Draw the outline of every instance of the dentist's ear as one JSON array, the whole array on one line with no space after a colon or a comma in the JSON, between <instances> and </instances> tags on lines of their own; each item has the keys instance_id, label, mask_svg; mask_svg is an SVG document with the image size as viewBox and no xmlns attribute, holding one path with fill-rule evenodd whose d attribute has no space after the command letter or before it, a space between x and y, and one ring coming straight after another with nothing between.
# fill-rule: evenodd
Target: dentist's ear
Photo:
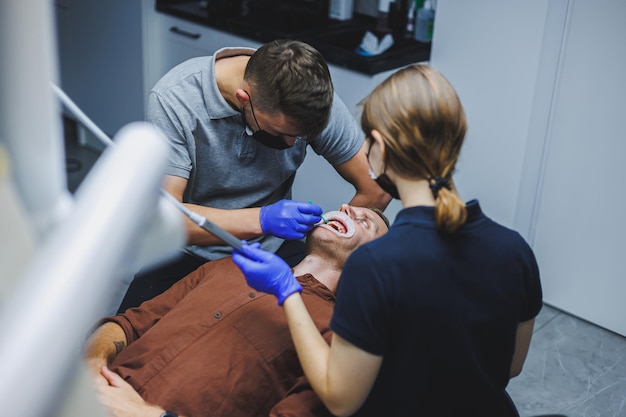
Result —
<instances>
[{"instance_id":1,"label":"dentist's ear","mask_svg":"<svg viewBox=\"0 0 626 417\"><path fill-rule=\"evenodd\" d=\"M243 107L245 104L249 102L249 97L247 93L241 88L237 88L235 92L235 97L239 103L239 105Z\"/></svg>"}]
</instances>

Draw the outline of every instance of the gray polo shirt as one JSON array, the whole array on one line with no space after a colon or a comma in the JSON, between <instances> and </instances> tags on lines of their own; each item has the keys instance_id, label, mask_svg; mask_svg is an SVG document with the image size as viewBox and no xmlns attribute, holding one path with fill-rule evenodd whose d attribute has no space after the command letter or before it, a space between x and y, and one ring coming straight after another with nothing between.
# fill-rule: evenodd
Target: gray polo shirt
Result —
<instances>
[{"instance_id":1,"label":"gray polo shirt","mask_svg":"<svg viewBox=\"0 0 626 417\"><path fill-rule=\"evenodd\" d=\"M183 202L223 209L234 209L265 206L285 198L291 198L291 189L297 168L303 163L308 145L331 164L336 165L346 162L357 153L363 143L363 134L356 121L343 102L335 94L330 120L324 131L318 137L299 137L293 147L285 150L274 150L257 143L247 132L239 111L232 108L219 92L214 71L215 60L238 55L252 55L255 50L247 48L222 48L212 56L192 58L173 68L154 86L149 95L147 110L147 119L163 131L172 147L167 174L182 177L189 181L183 198ZM195 255L211 261L231 254L229 246L190 246L185 249ZM282 239L271 236L266 236L260 239L263 249L274 252L282 243Z\"/></svg>"}]
</instances>

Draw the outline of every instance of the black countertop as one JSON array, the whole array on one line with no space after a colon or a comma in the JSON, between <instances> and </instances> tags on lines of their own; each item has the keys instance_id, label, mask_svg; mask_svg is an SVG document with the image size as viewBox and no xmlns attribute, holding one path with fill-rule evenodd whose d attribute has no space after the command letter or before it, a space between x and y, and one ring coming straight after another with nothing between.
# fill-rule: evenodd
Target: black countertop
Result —
<instances>
[{"instance_id":1,"label":"black countertop","mask_svg":"<svg viewBox=\"0 0 626 417\"><path fill-rule=\"evenodd\" d=\"M233 0L184 1L168 0L156 0L157 11L263 43L280 38L296 39L309 43L320 51L329 63L368 75L374 74L418 62L428 61L430 57L430 43L423 43L413 39L406 39L401 34L393 33L394 45L384 53L370 57L361 55L355 52L367 30L380 37L383 34L375 31L376 20L370 16L355 14L351 21L339 21L328 18L327 10L318 6L302 7L294 7L283 1L275 0L251 2L244 2ZM255 4L257 8L243 7L244 3Z\"/></svg>"}]
</instances>

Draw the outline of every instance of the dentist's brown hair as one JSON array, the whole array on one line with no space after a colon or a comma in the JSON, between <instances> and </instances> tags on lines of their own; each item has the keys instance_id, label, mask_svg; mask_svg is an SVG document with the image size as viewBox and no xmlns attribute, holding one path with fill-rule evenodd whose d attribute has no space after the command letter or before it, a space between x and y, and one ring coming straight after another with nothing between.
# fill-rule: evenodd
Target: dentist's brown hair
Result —
<instances>
[{"instance_id":1,"label":"dentist's brown hair","mask_svg":"<svg viewBox=\"0 0 626 417\"><path fill-rule=\"evenodd\" d=\"M244 79L251 87L255 102L255 107L265 112L271 113L279 111L289 118L308 136L314 137L320 134L327 124L330 116L334 94L334 89L327 64L322 54L310 45L300 41L283 39L272 41L260 47L250 58L245 70Z\"/></svg>"}]
</instances>

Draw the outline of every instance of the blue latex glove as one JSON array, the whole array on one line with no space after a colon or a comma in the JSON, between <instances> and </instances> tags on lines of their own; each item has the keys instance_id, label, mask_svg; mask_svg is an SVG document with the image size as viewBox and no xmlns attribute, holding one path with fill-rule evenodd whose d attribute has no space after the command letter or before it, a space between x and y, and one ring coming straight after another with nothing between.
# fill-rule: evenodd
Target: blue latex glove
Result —
<instances>
[{"instance_id":1,"label":"blue latex glove","mask_svg":"<svg viewBox=\"0 0 626 417\"><path fill-rule=\"evenodd\" d=\"M305 237L306 233L312 229L315 224L321 221L322 208L314 204L289 200L281 200L273 204L261 208L260 215L260 223L264 234L270 234L285 239L300 239Z\"/></svg>"},{"instance_id":2,"label":"blue latex glove","mask_svg":"<svg viewBox=\"0 0 626 417\"><path fill-rule=\"evenodd\" d=\"M288 296L296 292L301 292L302 288L300 284L294 276L290 268L283 259L272 253L259 249L260 243L255 243L251 245L244 244L241 251L234 250L232 257L233 261L241 270L244 274L248 285L258 291L272 294L278 298L278 305L282 306L283 303Z\"/></svg>"}]
</instances>

